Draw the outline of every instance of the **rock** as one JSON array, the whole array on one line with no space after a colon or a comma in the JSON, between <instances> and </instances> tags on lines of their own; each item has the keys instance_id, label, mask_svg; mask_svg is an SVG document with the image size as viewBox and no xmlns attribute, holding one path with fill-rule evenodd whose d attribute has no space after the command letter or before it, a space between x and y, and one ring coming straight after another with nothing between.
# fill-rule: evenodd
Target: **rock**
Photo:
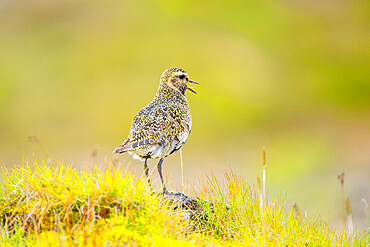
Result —
<instances>
[{"instance_id":1,"label":"rock","mask_svg":"<svg viewBox=\"0 0 370 247\"><path fill-rule=\"evenodd\" d=\"M207 217L207 212L211 211L212 215L214 212L212 203L202 200L198 198L194 198L186 195L179 192L175 193L176 192L168 192L164 194L162 193L158 195L162 198L161 203L168 206L173 210L182 210L184 219L189 222L189 226L194 230L198 227L203 225ZM205 205L208 209L208 210L205 210Z\"/></svg>"}]
</instances>

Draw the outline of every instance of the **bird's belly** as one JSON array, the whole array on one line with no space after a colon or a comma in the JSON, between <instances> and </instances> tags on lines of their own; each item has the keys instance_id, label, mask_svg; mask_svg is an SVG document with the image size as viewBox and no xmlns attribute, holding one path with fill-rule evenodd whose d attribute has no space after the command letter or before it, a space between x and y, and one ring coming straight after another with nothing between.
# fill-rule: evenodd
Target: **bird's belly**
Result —
<instances>
[{"instance_id":1,"label":"bird's belly","mask_svg":"<svg viewBox=\"0 0 370 247\"><path fill-rule=\"evenodd\" d=\"M159 144L145 147L143 147L130 151L129 150L129 154L133 156L134 159L138 159L142 161L146 158L153 158L151 159L159 158L163 158L169 155L173 149L173 146L177 145L169 142L168 142L164 142Z\"/></svg>"},{"instance_id":2,"label":"bird's belly","mask_svg":"<svg viewBox=\"0 0 370 247\"><path fill-rule=\"evenodd\" d=\"M134 159L137 159L144 162L145 158L150 158L154 159L159 158L164 158L176 151L180 149L184 144L188 138L189 134L190 131L184 131L176 136L175 138L168 140L168 139L158 144L138 148L128 152L129 154L133 156Z\"/></svg>"}]
</instances>

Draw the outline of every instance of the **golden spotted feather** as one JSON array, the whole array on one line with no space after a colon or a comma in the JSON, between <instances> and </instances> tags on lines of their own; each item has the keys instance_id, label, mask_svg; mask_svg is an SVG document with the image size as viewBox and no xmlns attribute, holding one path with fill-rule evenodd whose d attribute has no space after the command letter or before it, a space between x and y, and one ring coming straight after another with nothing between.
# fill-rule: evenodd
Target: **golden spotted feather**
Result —
<instances>
[{"instance_id":1,"label":"golden spotted feather","mask_svg":"<svg viewBox=\"0 0 370 247\"><path fill-rule=\"evenodd\" d=\"M163 73L159 88L152 102L140 110L136 115L132 123L130 133L128 137L122 144L118 146L114 152L119 153L128 151L138 159L153 158L164 158L182 147L186 141L190 133L191 129L192 121L187 100L184 94L187 88L181 88L181 84L177 84L175 79L182 75L187 75L184 70L176 68L171 68Z\"/></svg>"}]
</instances>

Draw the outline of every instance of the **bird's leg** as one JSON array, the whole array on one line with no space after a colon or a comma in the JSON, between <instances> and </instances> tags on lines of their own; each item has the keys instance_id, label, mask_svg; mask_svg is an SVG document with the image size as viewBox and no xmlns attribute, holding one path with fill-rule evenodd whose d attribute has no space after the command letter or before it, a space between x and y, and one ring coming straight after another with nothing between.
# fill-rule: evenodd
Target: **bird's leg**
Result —
<instances>
[{"instance_id":1,"label":"bird's leg","mask_svg":"<svg viewBox=\"0 0 370 247\"><path fill-rule=\"evenodd\" d=\"M151 182L149 178L149 168L147 164L147 157L144 162L144 170L147 180L148 178L148 183L150 186L151 188Z\"/></svg>"},{"instance_id":2,"label":"bird's leg","mask_svg":"<svg viewBox=\"0 0 370 247\"><path fill-rule=\"evenodd\" d=\"M161 158L159 161L158 166L157 166L160 177L162 184L163 190L163 194L169 193L168 192L166 188L162 174L162 168L163 160L165 159Z\"/></svg>"}]
</instances>

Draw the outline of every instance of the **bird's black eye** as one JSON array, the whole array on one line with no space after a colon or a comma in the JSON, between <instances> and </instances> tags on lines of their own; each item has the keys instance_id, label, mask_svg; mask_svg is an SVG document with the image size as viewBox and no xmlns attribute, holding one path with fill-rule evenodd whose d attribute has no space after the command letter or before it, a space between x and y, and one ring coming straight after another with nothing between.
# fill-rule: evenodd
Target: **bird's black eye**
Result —
<instances>
[{"instance_id":1,"label":"bird's black eye","mask_svg":"<svg viewBox=\"0 0 370 247\"><path fill-rule=\"evenodd\" d=\"M184 79L186 77L184 76L186 75L183 74L179 75L180 80L181 79Z\"/></svg>"}]
</instances>

